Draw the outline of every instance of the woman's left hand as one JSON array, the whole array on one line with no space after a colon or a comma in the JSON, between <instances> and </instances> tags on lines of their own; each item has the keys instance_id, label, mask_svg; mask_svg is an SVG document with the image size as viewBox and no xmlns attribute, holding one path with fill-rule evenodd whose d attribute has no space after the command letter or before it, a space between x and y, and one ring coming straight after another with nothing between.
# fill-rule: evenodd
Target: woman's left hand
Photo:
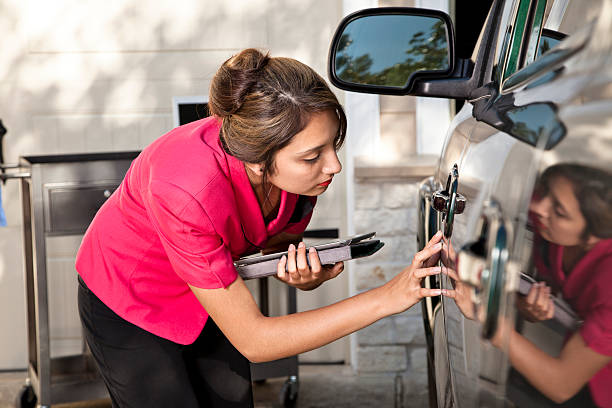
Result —
<instances>
[{"instance_id":1,"label":"woman's left hand","mask_svg":"<svg viewBox=\"0 0 612 408\"><path fill-rule=\"evenodd\" d=\"M344 270L344 262L339 262L332 266L322 266L315 249L311 247L307 253L304 242L300 242L296 251L295 245L290 244L287 257L283 256L278 264L276 277L280 280L290 285L302 290L311 290L316 288L324 282L337 276Z\"/></svg>"}]
</instances>

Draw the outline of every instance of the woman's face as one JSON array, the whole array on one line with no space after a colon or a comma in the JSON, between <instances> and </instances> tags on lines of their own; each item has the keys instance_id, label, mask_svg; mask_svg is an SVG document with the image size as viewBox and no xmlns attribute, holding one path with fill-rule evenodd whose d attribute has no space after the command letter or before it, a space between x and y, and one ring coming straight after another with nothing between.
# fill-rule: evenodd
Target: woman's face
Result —
<instances>
[{"instance_id":1,"label":"woman's face","mask_svg":"<svg viewBox=\"0 0 612 408\"><path fill-rule=\"evenodd\" d=\"M325 192L332 180L333 176L341 171L342 167L339 161L334 144L339 128L339 121L335 112L330 110L312 114L310 120L305 128L294 136L289 144L276 153L274 161L274 171L269 174L268 179L271 183L281 189L292 193L311 196L315 196Z\"/></svg>"},{"instance_id":2,"label":"woman's face","mask_svg":"<svg viewBox=\"0 0 612 408\"><path fill-rule=\"evenodd\" d=\"M546 195L540 198L534 198L530 205L530 210L535 217L536 226L541 236L548 241L563 246L571 246L580 245L585 243L583 233L586 227L586 221L580 210L579 203L575 195L571 182L564 177L558 176L551 179L548 187L548 191Z\"/></svg>"}]
</instances>

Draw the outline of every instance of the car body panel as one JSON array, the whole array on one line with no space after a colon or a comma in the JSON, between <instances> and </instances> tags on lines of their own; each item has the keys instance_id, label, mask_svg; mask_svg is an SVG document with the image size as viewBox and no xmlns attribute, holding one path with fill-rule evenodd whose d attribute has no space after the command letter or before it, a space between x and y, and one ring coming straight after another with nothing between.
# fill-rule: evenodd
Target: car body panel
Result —
<instances>
[{"instance_id":1,"label":"car body panel","mask_svg":"<svg viewBox=\"0 0 612 408\"><path fill-rule=\"evenodd\" d=\"M555 357L588 316L573 299L564 299L563 287L554 289L555 314L540 321L534 321L519 309L519 302L534 281L551 282L536 266L536 260L548 247L546 232L531 218L530 205L541 200L543 177L549 169L577 165L594 170L585 184L607 187L612 171L612 14L612 0L559 0L559 6L551 0L494 0L470 63L462 62L455 66L471 67L473 71L454 71L450 79L416 81L410 93L423 96L465 95L466 103L451 122L435 173L421 184L419 191L419 215L418 250L439 229L445 231L441 262L445 274L424 279L424 286L467 292L461 301L445 297L424 300L422 309L428 349L430 389L430 405L441 407L555 406L552 400L555 390L538 391L526 377L511 366L506 337L495 348L491 341L502 324L511 327L545 353ZM568 406L587 406L597 394L590 395L588 386L581 383L582 389L569 396ZM568 37L543 30L554 8L558 27L571 27ZM549 45L557 43L551 50L542 50L541 33L551 34ZM467 204L461 214L455 205L461 200ZM442 207L434 198L447 197ZM575 373L563 372L569 378ZM460 90L451 90L454 83Z\"/></svg>"}]
</instances>

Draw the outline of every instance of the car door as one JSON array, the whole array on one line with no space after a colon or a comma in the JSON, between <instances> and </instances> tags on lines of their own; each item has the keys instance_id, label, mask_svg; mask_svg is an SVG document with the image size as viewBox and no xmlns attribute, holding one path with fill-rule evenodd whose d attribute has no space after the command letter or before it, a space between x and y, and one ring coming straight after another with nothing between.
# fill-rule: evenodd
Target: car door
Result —
<instances>
[{"instance_id":1,"label":"car door","mask_svg":"<svg viewBox=\"0 0 612 408\"><path fill-rule=\"evenodd\" d=\"M507 356L501 350L492 346L489 340L495 332L498 318L512 319L512 308L508 307L511 295L505 277L505 269L512 266L509 257L512 245L515 217L525 181L532 172L537 153L536 147L520 141L495 125L499 122L497 105L512 104L511 98L501 94L502 85L507 78L534 59L546 9L546 0L519 0L503 2L495 52L495 62L490 72L490 80L460 113L445 145L436 179L439 185L450 179L457 184L456 192L467 204L462 215L444 214L442 225L447 245L442 257L443 265L452 272L442 275L439 283L443 289L465 290L469 299L468 310L462 309L456 300L443 297L439 308L444 329L439 331L446 341L438 341L434 352L436 379L449 377L451 386L438 383L438 406L503 406L508 368ZM463 283L453 278L452 271L458 272ZM463 268L457 268L456 260L463 264ZM444 374L443 369L448 369L450 376ZM439 361L448 358L446 364Z\"/></svg>"},{"instance_id":2,"label":"car door","mask_svg":"<svg viewBox=\"0 0 612 408\"><path fill-rule=\"evenodd\" d=\"M506 348L507 338L499 335L499 327L513 327L521 273L527 270L532 246L526 232L527 210L542 161L557 146L566 146L567 123L560 116L560 108L577 96L594 74L589 69L609 44L605 29L600 29L591 53L581 54L590 38L589 25L548 52L547 47L563 36L552 36L550 41L540 41L547 16L560 17L568 8L568 1L524 0L494 0L476 47L473 60L454 60L452 30L444 15L425 10L392 8L366 10L347 17L336 31L330 53L330 76L333 83L343 89L359 92L461 98L468 101L451 123L437 169L433 177L423 182L420 191L420 226L417 239L420 249L439 228L445 233L441 261L444 273L438 277L425 279L423 285L453 290L454 298L425 299L422 307L428 347L431 403L440 407L455 407L532 405L528 399L516 404L510 389L514 382ZM442 18L433 25L432 35L410 34L411 28L431 18ZM421 51L431 49L437 57L449 54L449 59L432 67L422 61ZM448 48L435 45L443 37L438 28L445 26ZM428 38L432 39L426 48L411 46ZM384 52L372 38L384 38ZM572 2L569 7L582 7L584 2ZM408 50L402 43L412 35ZM566 73L583 69L583 75Z\"/></svg>"},{"instance_id":3,"label":"car door","mask_svg":"<svg viewBox=\"0 0 612 408\"><path fill-rule=\"evenodd\" d=\"M609 132L610 102L605 93L612 85L608 65L611 42L597 42L599 38L610 30L609 23L604 18L597 22L577 21L570 24L581 29L538 61L510 76L503 85L502 92L512 96L517 107L511 109L510 116L515 127L519 123L532 129L530 139L540 147L536 159L531 164L530 174L523 184L517 209L516 235L512 257L516 262L515 276L520 277L514 285L516 296L508 298L507 308L516 318L514 329L539 350L554 358L560 355L566 343L576 333L584 334L583 328L599 324L602 306L598 306L598 314L594 314L588 298L597 296L588 293L596 284L598 274L610 273L603 268L596 268L583 275L572 267L564 270L564 282L550 275L551 248L561 248L560 242L569 239L566 231L561 237L539 226L537 204L549 193L555 197L553 180L571 180L582 212L590 212L597 225L588 227L583 234L590 229L606 239L606 233L600 231L610 211L609 199L612 141ZM510 367L505 398L517 406L558 406L552 399L558 397L553 390L542 390L524 371ZM521 304L534 282L543 282L550 288L554 314L541 320L534 319ZM571 393L563 407L585 407L603 403L595 399L601 396L590 392L588 382L580 391ZM582 9L595 15L601 7L600 1L580 3ZM590 250L599 250L594 246L583 254L580 262L588 262ZM536 108L542 111L537 115L526 115L527 110ZM567 370L559 373L569 379L575 374ZM513 168L504 169L504 174L512 173ZM562 213L554 216L560 219L568 216ZM496 190L501 190L504 183L499 183ZM593 340L586 337L585 341L592 344ZM571 286L581 289L572 292ZM593 203L600 203L596 211Z\"/></svg>"},{"instance_id":4,"label":"car door","mask_svg":"<svg viewBox=\"0 0 612 408\"><path fill-rule=\"evenodd\" d=\"M577 160L575 145L592 146L583 139L581 143L567 141L568 128L573 122L559 118L559 110L584 87L590 75L584 73L564 78L565 63L572 64L571 56L579 52L590 37L588 28L551 53L536 59L547 6L544 1L516 1L513 5L499 45L501 50L486 97L472 103L473 117L480 122L472 127L458 166L459 182L458 191L468 202L464 218L457 218L449 242L449 253L454 254L453 248L461 248L457 257L459 262L458 275L468 288L471 318L466 318L466 310L450 299L442 299L451 383L456 406L541 406L554 403L536 390L510 366L504 348L492 347L489 339L496 333L498 321L513 322L516 315L518 276L528 274L534 276L533 265L528 258L537 250L529 232L527 210L539 174L552 162L558 162L564 155L566 161ZM552 356L557 354L570 328L560 325L558 319L534 325L526 324L520 314L516 329ZM440 281L443 288L457 288L456 283L447 276ZM588 149L582 148L582 157L598 157L595 153L588 154ZM555 146L565 145L564 154L555 153ZM451 255L448 268L456 267Z\"/></svg>"}]
</instances>

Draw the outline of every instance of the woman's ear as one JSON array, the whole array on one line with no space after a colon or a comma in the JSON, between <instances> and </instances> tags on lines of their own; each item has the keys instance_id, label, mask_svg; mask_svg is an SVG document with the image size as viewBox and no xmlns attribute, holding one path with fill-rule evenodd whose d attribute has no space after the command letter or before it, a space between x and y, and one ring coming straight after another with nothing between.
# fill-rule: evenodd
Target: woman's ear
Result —
<instances>
[{"instance_id":1,"label":"woman's ear","mask_svg":"<svg viewBox=\"0 0 612 408\"><path fill-rule=\"evenodd\" d=\"M264 168L263 163L259 164L255 163L245 163L245 167L246 167L253 173L257 175L263 175Z\"/></svg>"},{"instance_id":2,"label":"woman's ear","mask_svg":"<svg viewBox=\"0 0 612 408\"><path fill-rule=\"evenodd\" d=\"M591 234L588 234L586 240L586 245L589 249L595 246L601 239Z\"/></svg>"}]
</instances>

